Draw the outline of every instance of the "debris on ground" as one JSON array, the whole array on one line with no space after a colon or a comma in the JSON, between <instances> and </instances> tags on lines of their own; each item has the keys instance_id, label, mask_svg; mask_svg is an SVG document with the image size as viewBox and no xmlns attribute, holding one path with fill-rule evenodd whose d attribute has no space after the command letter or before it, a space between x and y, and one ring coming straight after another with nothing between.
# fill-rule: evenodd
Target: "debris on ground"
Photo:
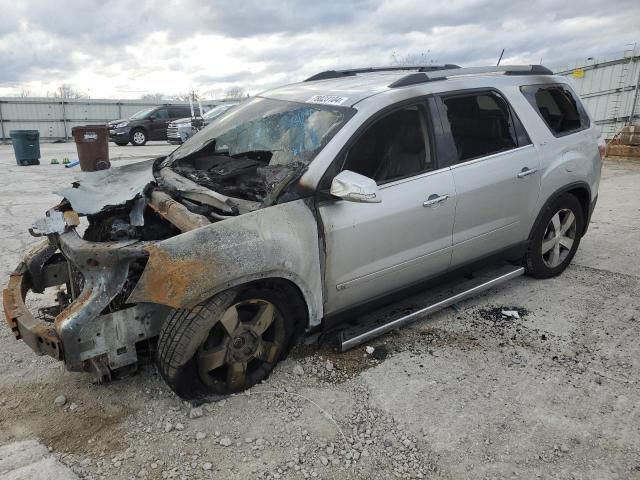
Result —
<instances>
[{"instance_id":1,"label":"debris on ground","mask_svg":"<svg viewBox=\"0 0 640 480\"><path fill-rule=\"evenodd\" d=\"M530 313L526 308L514 306L489 306L487 307L481 308L476 311L476 316L483 320L490 321L497 325L501 324L512 319L523 319Z\"/></svg>"}]
</instances>

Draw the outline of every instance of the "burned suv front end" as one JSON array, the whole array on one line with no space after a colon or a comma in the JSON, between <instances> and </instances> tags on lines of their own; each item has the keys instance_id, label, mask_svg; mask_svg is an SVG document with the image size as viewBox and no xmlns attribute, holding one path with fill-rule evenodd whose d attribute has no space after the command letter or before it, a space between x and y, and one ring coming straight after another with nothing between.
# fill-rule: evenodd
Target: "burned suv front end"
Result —
<instances>
[{"instance_id":1,"label":"burned suv front end","mask_svg":"<svg viewBox=\"0 0 640 480\"><path fill-rule=\"evenodd\" d=\"M274 275L297 284L307 303L310 322L320 322L322 307L320 261L308 252L320 250L312 201L301 191L297 181L309 163L351 115L349 110L259 98L253 99L198 134L166 158L145 161L87 174L72 186L57 192L64 200L30 228L31 235L44 239L29 250L12 275L2 297L6 319L16 338L24 341L38 354L62 360L69 371L92 371L100 382L111 378L114 372L135 370L141 349L153 350L153 342L171 311L193 308L219 292L245 282Z\"/></svg>"},{"instance_id":2,"label":"burned suv front end","mask_svg":"<svg viewBox=\"0 0 640 480\"><path fill-rule=\"evenodd\" d=\"M125 304L133 280L145 263L147 255L143 245L136 242L107 242L98 246L79 237L72 224L65 223L66 231L48 232L50 238L32 248L11 276L8 287L4 292L5 315L16 338L24 340L36 353L49 355L64 362L70 371L92 370L100 380L109 379L112 371L137 363L136 345L157 335L168 310L165 306L149 304ZM42 293L50 287L57 287L56 305L41 308L37 319L25 305L27 292ZM59 216L52 212L52 218Z\"/></svg>"},{"instance_id":3,"label":"burned suv front end","mask_svg":"<svg viewBox=\"0 0 640 480\"><path fill-rule=\"evenodd\" d=\"M113 372L126 367L130 369L137 364L137 351L144 342L156 336L168 311L166 306L128 300L146 265L149 245L156 241L179 233L178 229L155 214L145 204L143 192L153 180L151 162L137 164L89 175L86 180L60 192L66 200L47 212L47 216L35 222L29 233L45 239L31 248L11 276L3 295L5 316L16 338L24 340L37 354L46 354L63 361L70 371L93 371L100 380L108 380ZM88 217L88 226L81 224L81 216Z\"/></svg>"}]
</instances>

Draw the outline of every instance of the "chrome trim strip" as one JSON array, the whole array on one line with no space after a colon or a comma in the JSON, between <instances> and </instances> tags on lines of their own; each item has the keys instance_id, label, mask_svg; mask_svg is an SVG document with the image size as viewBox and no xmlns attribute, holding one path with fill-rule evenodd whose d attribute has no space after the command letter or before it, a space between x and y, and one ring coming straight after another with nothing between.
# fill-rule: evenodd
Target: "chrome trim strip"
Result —
<instances>
[{"instance_id":1,"label":"chrome trim strip","mask_svg":"<svg viewBox=\"0 0 640 480\"><path fill-rule=\"evenodd\" d=\"M450 167L453 170L458 168L464 166L476 163L508 154L509 154L527 149L534 148L534 144L530 142L530 144L520 147L512 149L481 157L472 159L464 162L455 164Z\"/></svg>"}]
</instances>

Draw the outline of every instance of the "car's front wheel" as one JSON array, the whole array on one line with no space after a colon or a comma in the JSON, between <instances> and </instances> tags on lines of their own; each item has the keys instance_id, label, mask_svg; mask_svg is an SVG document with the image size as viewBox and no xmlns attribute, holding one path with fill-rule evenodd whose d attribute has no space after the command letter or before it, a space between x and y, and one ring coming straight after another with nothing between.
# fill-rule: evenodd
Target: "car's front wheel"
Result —
<instances>
[{"instance_id":1,"label":"car's front wheel","mask_svg":"<svg viewBox=\"0 0 640 480\"><path fill-rule=\"evenodd\" d=\"M564 271L570 263L576 252L581 239L581 235L584 230L584 214L580 203L576 197L570 194L565 194L556 199L544 212L532 235L529 248L524 260L524 265L529 275L538 278L548 278L558 275Z\"/></svg>"},{"instance_id":2,"label":"car's front wheel","mask_svg":"<svg viewBox=\"0 0 640 480\"><path fill-rule=\"evenodd\" d=\"M132 131L130 140L133 145L136 146L142 146L146 144L147 140L147 135L144 130L140 129L136 129Z\"/></svg>"},{"instance_id":3,"label":"car's front wheel","mask_svg":"<svg viewBox=\"0 0 640 480\"><path fill-rule=\"evenodd\" d=\"M245 390L265 379L281 358L287 353L292 341L295 324L294 314L285 296L278 290L257 286L243 291L231 290L220 293L204 303L188 310L176 310L169 316L162 329L158 341L157 361L161 374L171 389L184 398L195 398L209 394L224 395Z\"/></svg>"}]
</instances>

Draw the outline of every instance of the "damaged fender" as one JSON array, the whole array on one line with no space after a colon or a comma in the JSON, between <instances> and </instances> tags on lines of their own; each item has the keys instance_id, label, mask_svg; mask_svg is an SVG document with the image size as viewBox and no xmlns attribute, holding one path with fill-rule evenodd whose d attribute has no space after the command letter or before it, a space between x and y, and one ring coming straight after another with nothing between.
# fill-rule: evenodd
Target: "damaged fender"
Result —
<instances>
[{"instance_id":1,"label":"damaged fender","mask_svg":"<svg viewBox=\"0 0 640 480\"><path fill-rule=\"evenodd\" d=\"M145 270L128 300L129 303L147 302L165 305L175 308L190 308L206 300L221 291L246 282L266 278L285 278L296 284L304 296L308 310L310 327L318 325L322 317L322 289L317 224L313 213L303 199L281 204L208 225L147 246L149 258Z\"/></svg>"}]
</instances>

